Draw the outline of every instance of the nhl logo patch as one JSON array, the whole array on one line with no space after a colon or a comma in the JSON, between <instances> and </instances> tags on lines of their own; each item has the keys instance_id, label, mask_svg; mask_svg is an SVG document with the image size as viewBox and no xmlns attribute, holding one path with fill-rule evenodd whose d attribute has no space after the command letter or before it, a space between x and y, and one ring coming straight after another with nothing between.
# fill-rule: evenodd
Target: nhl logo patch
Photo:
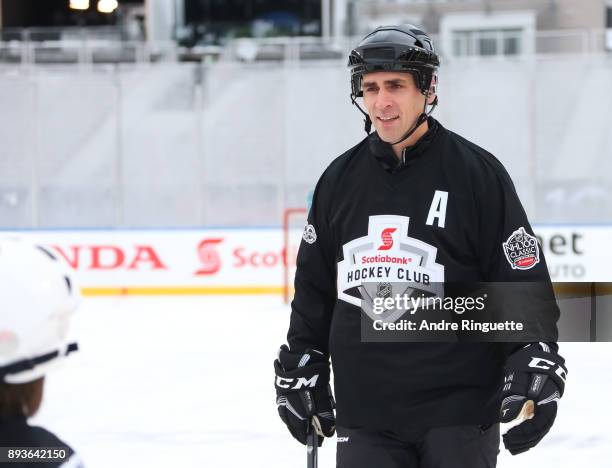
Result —
<instances>
[{"instance_id":1,"label":"nhl logo patch","mask_svg":"<svg viewBox=\"0 0 612 468\"><path fill-rule=\"evenodd\" d=\"M387 282L382 282L377 285L376 297L381 298L387 298L392 297L392 287L391 283Z\"/></svg>"},{"instance_id":2,"label":"nhl logo patch","mask_svg":"<svg viewBox=\"0 0 612 468\"><path fill-rule=\"evenodd\" d=\"M520 227L519 229L513 232L503 245L503 249L506 257L512 268L512 269L525 270L532 268L540 262L539 253L539 248L537 239L526 232L524 227Z\"/></svg>"},{"instance_id":3,"label":"nhl logo patch","mask_svg":"<svg viewBox=\"0 0 612 468\"><path fill-rule=\"evenodd\" d=\"M302 237L304 241L310 244L313 244L317 239L317 237L315 229L313 225L311 224L306 224L304 228L304 229Z\"/></svg>"}]
</instances>

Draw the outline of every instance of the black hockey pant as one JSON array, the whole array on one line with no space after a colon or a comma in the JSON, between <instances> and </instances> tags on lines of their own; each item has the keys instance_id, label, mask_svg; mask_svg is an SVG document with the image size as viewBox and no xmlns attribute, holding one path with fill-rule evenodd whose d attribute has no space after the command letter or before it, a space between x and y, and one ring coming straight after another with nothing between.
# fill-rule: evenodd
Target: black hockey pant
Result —
<instances>
[{"instance_id":1,"label":"black hockey pant","mask_svg":"<svg viewBox=\"0 0 612 468\"><path fill-rule=\"evenodd\" d=\"M337 448L337 468L495 468L500 442L499 423L488 427L474 426L454 426L402 433L369 431L362 429L353 429L337 428L338 439Z\"/></svg>"}]
</instances>

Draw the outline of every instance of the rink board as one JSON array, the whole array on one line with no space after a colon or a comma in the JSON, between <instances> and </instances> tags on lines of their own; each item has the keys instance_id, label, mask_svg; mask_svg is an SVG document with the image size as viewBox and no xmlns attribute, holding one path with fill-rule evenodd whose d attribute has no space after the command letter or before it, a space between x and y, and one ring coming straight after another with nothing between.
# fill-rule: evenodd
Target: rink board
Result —
<instances>
[{"instance_id":1,"label":"rink board","mask_svg":"<svg viewBox=\"0 0 612 468\"><path fill-rule=\"evenodd\" d=\"M53 249L74 269L84 295L89 296L121 295L266 294L281 294L283 289L284 262L283 235L281 228L250 229L130 230L53 230L13 231L5 234L22 236ZM554 282L608 282L612 280L609 267L612 262L612 226L535 226L535 231L539 238ZM291 234L299 238L299 231Z\"/></svg>"}]
</instances>

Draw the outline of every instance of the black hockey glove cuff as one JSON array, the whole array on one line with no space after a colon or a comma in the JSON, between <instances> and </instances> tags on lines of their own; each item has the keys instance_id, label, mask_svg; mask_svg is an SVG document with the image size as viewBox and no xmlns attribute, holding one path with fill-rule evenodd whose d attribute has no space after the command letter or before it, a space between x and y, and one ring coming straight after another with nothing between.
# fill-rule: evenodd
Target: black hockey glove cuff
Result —
<instances>
[{"instance_id":1,"label":"black hockey glove cuff","mask_svg":"<svg viewBox=\"0 0 612 468\"><path fill-rule=\"evenodd\" d=\"M519 421L524 420L503 435L503 441L506 448L514 455L524 452L537 445L549 431L553 424L557 413L557 404L563 394L567 372L564 359L551 351L545 343L529 344L509 357L506 364L500 416L501 422L512 425Z\"/></svg>"},{"instance_id":2,"label":"black hockey glove cuff","mask_svg":"<svg viewBox=\"0 0 612 468\"><path fill-rule=\"evenodd\" d=\"M317 350L307 350L302 353L291 352L285 344L279 350L278 358L274 362L276 378L275 385L277 395L276 399L279 415L295 439L306 445L311 420L317 432L320 446L322 445L324 436L329 437L333 435L335 430L334 401L329 383L330 373L328 358Z\"/></svg>"}]
</instances>

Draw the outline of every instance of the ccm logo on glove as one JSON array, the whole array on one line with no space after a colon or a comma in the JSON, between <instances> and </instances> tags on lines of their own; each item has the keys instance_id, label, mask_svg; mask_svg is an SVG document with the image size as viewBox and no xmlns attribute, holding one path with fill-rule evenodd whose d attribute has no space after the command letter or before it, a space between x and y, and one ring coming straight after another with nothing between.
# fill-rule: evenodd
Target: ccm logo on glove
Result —
<instances>
[{"instance_id":1,"label":"ccm logo on glove","mask_svg":"<svg viewBox=\"0 0 612 468\"><path fill-rule=\"evenodd\" d=\"M528 365L530 368L534 368L546 370L551 370L556 366L554 373L560 377L565 383L566 379L566 372L564 368L553 361L548 360L540 357L533 357Z\"/></svg>"},{"instance_id":2,"label":"ccm logo on glove","mask_svg":"<svg viewBox=\"0 0 612 468\"><path fill-rule=\"evenodd\" d=\"M276 386L280 388L286 389L297 390L303 387L315 388L319 374L317 374L308 379L309 378L304 377L300 377L296 379L292 378L286 378L279 376L276 377ZM290 385L295 381L297 381L294 386Z\"/></svg>"}]
</instances>

